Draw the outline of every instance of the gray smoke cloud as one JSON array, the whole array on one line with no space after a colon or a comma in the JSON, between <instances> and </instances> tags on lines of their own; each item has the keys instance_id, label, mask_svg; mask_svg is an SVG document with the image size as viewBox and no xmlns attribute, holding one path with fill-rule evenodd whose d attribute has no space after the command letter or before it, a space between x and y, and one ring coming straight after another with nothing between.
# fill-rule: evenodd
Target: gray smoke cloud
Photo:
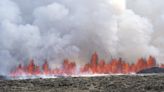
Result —
<instances>
[{"instance_id":1,"label":"gray smoke cloud","mask_svg":"<svg viewBox=\"0 0 164 92\"><path fill-rule=\"evenodd\" d=\"M150 55L156 56L158 63L162 63L164 55L163 28L162 24L164 23L164 12L162 9L164 8L164 4L163 0L1 0L0 3L0 73L5 74L9 72L13 67L20 63L28 63L28 60L32 58L39 64L43 63L44 59L48 59L50 63L51 67L58 67L61 63L64 58L68 58L75 61L79 65L83 64L89 61L91 54L96 51L99 53L101 58L109 59L112 57L122 57L126 60L130 62L135 62L136 59L140 57L147 57Z\"/></svg>"}]
</instances>

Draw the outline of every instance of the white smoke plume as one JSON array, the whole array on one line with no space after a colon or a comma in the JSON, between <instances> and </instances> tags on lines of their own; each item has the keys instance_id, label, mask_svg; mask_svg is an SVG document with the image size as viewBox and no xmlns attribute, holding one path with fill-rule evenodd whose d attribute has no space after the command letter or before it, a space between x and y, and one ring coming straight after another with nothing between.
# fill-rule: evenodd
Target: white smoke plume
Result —
<instances>
[{"instance_id":1,"label":"white smoke plume","mask_svg":"<svg viewBox=\"0 0 164 92\"><path fill-rule=\"evenodd\" d=\"M160 64L164 58L164 49L163 51L164 43L163 41L164 37L163 28L164 18L164 11L162 10L164 7L164 0L1 0L0 3L0 74L5 74L10 71L10 69L17 65L19 63L28 63L28 60L32 58L39 64L43 63L44 59L48 59L50 63L51 67L56 67L61 64L61 63L64 58L68 58L72 60L75 60L78 65L83 64L89 61L91 54L96 51L100 54L102 58L110 59L112 57L122 57L126 60L130 62L135 62L136 59L140 57L147 57L151 55L155 56Z\"/></svg>"}]
</instances>

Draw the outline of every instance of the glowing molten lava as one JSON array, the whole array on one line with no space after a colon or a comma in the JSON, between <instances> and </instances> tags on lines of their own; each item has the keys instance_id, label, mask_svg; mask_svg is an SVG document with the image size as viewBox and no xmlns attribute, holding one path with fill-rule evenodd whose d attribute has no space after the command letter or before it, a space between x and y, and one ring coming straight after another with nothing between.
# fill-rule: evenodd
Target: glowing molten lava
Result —
<instances>
[{"instance_id":1,"label":"glowing molten lava","mask_svg":"<svg viewBox=\"0 0 164 92\"><path fill-rule=\"evenodd\" d=\"M99 62L97 53L94 53L92 56L91 61L90 63L85 65L85 66L81 68L81 72L88 72L102 74L115 74L120 73L124 74L135 73L143 69L144 69L157 66L156 63L156 61L154 57L151 56L147 59L149 60L146 60L142 58L138 59L136 63L135 64L131 64L127 63L120 58L118 59L113 59L108 63L106 64L104 60L100 60Z\"/></svg>"},{"instance_id":2,"label":"glowing molten lava","mask_svg":"<svg viewBox=\"0 0 164 92\"><path fill-rule=\"evenodd\" d=\"M116 59L110 59L112 60L108 63L107 63L103 60L99 60L97 53L95 52L92 56L90 62L91 63L86 64L80 68L80 71L76 71L79 70L76 66L75 62L71 62L67 59L65 59L61 67L61 68L52 69L50 68L47 60L45 60L44 64L41 66L36 65L34 62L34 60L30 60L29 64L25 66L24 66L20 64L15 69L11 71L11 76L13 77L27 75L25 76L38 75L53 75L55 76L60 75L64 76L65 75L85 74L119 74L126 74L135 73L143 69L149 68L157 66L155 58L151 56L146 60L143 58L138 59L136 63L132 64L130 64L121 59L122 58ZM164 68L164 64L163 64L159 66L163 68Z\"/></svg>"}]
</instances>

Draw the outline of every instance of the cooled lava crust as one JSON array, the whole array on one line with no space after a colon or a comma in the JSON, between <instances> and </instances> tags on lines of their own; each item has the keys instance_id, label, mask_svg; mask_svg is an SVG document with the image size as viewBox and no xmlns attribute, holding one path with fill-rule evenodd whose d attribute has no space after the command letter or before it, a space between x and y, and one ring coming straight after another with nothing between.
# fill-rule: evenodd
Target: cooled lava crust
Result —
<instances>
[{"instance_id":1,"label":"cooled lava crust","mask_svg":"<svg viewBox=\"0 0 164 92\"><path fill-rule=\"evenodd\" d=\"M156 67L151 67L153 68L144 69L136 73L139 74L146 74L159 73L164 73L164 68Z\"/></svg>"},{"instance_id":2,"label":"cooled lava crust","mask_svg":"<svg viewBox=\"0 0 164 92\"><path fill-rule=\"evenodd\" d=\"M42 79L41 78L35 79L17 80L0 80L0 91L3 92L159 92L164 91L164 75L162 74L158 74L154 75L113 75L94 77L74 77L60 78Z\"/></svg>"}]
</instances>

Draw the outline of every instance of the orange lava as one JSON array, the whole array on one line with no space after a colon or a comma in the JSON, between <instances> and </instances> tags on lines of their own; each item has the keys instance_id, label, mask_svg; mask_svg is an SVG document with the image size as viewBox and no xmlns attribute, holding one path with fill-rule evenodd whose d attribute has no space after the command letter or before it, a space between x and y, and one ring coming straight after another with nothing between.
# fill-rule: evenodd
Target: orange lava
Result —
<instances>
[{"instance_id":1,"label":"orange lava","mask_svg":"<svg viewBox=\"0 0 164 92\"><path fill-rule=\"evenodd\" d=\"M81 67L79 72L77 73L78 68L77 70L76 63L74 62L72 62L67 59L65 59L61 67L61 68L52 69L50 68L47 60L45 60L44 64L41 66L36 65L34 62L34 60L30 60L29 64L24 66L21 64L18 65L15 69L10 72L12 73L10 73L12 77L20 76L25 75L29 76L34 75L68 75L83 74L87 73L92 74L126 74L135 73L139 71L148 68L161 66L159 67L164 68L164 64L158 65L157 66L156 61L154 57L150 56L149 57L148 59L140 58L135 62L137 63L130 64L120 58L118 59L110 59L112 60L108 63L105 62L105 60L99 60L97 53L95 52L92 56L90 62Z\"/></svg>"}]
</instances>

